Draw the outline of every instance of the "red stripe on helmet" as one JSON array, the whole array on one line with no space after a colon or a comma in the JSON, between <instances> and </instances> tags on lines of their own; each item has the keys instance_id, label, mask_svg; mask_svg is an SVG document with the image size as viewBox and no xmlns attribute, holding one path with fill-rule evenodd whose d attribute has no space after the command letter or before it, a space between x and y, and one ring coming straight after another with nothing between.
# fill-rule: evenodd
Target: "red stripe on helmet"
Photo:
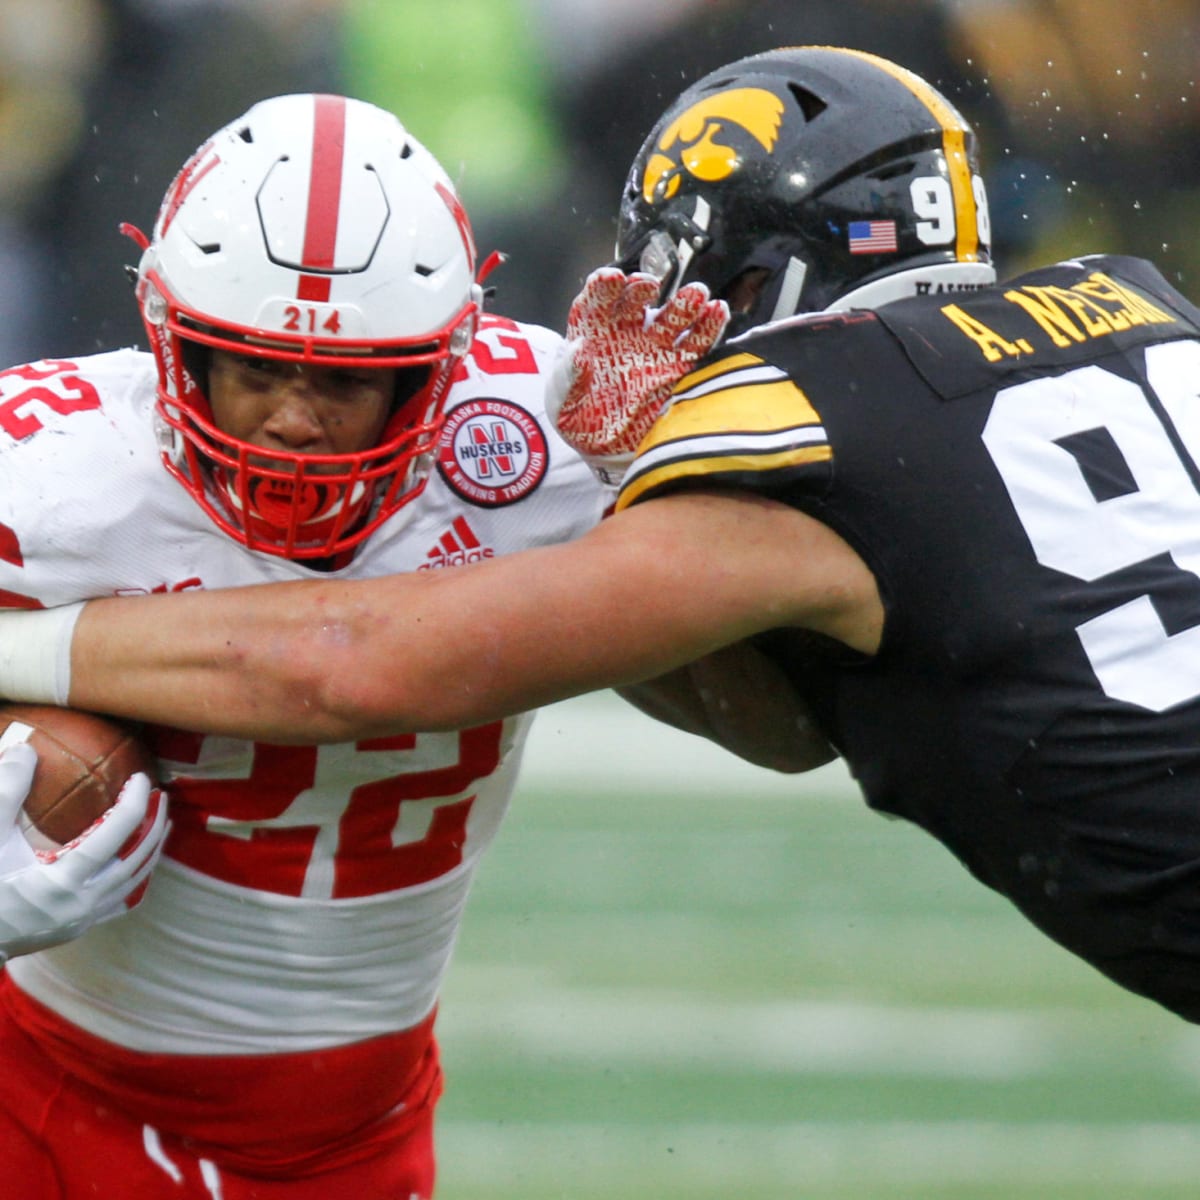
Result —
<instances>
[{"instance_id":1,"label":"red stripe on helmet","mask_svg":"<svg viewBox=\"0 0 1200 1200\"><path fill-rule=\"evenodd\" d=\"M298 287L297 298L304 301L323 303L329 300L331 292L331 277L325 276L301 275Z\"/></svg>"},{"instance_id":2,"label":"red stripe on helmet","mask_svg":"<svg viewBox=\"0 0 1200 1200\"><path fill-rule=\"evenodd\" d=\"M435 181L435 189L451 213L459 229L469 261L470 269L473 275L475 268L476 248L472 229L464 207L456 194L440 181Z\"/></svg>"},{"instance_id":3,"label":"red stripe on helmet","mask_svg":"<svg viewBox=\"0 0 1200 1200\"><path fill-rule=\"evenodd\" d=\"M346 100L342 96L319 95L314 97L315 105L312 159L302 263L305 268L320 270L333 268L339 220L346 127ZM302 294L310 284L306 284L307 276L302 276L300 285ZM322 297L302 295L300 299L317 299ZM328 299L328 279L325 292Z\"/></svg>"},{"instance_id":4,"label":"red stripe on helmet","mask_svg":"<svg viewBox=\"0 0 1200 1200\"><path fill-rule=\"evenodd\" d=\"M164 237L183 202L200 181L221 162L219 156L213 152L211 142L206 142L189 160L176 176L171 185L162 207L159 228L159 238Z\"/></svg>"}]
</instances>

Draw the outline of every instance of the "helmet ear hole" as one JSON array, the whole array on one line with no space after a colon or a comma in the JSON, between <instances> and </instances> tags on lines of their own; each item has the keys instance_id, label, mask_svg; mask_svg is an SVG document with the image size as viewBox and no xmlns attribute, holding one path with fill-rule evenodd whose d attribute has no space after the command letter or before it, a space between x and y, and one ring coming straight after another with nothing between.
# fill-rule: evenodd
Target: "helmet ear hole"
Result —
<instances>
[{"instance_id":1,"label":"helmet ear hole","mask_svg":"<svg viewBox=\"0 0 1200 1200\"><path fill-rule=\"evenodd\" d=\"M739 273L723 291L718 298L726 301L733 315L749 313L757 306L760 296L770 277L770 271L764 267L751 267Z\"/></svg>"}]
</instances>

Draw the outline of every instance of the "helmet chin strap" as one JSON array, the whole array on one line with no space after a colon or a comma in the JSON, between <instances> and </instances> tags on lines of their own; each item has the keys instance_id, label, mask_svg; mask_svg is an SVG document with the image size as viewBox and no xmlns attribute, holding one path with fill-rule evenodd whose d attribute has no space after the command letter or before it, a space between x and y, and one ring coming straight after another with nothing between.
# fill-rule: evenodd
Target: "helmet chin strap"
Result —
<instances>
[{"instance_id":1,"label":"helmet chin strap","mask_svg":"<svg viewBox=\"0 0 1200 1200\"><path fill-rule=\"evenodd\" d=\"M808 268L805 262L793 256L789 258L788 264L784 272L779 294L770 321L776 321L795 314L798 310Z\"/></svg>"},{"instance_id":2,"label":"helmet chin strap","mask_svg":"<svg viewBox=\"0 0 1200 1200\"><path fill-rule=\"evenodd\" d=\"M693 239L683 238L677 244L676 251L678 258L678 265L671 290L672 297L678 289L684 277L698 247L697 240L693 234ZM711 205L701 196L696 196L692 222L697 231L707 231L711 216ZM671 297L667 296L661 302L666 303Z\"/></svg>"}]
</instances>

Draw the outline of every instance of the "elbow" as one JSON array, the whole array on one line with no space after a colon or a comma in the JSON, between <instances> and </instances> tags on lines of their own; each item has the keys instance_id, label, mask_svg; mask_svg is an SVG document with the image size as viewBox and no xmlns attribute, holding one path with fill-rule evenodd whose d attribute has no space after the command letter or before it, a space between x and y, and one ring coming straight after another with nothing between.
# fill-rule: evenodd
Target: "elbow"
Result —
<instances>
[{"instance_id":1,"label":"elbow","mask_svg":"<svg viewBox=\"0 0 1200 1200\"><path fill-rule=\"evenodd\" d=\"M487 709L470 688L458 688L430 680L415 670L407 679L397 678L398 671L381 671L372 666L356 670L343 668L308 678L295 694L305 741L344 742L409 734L460 730L509 715L506 711ZM425 678L429 685L426 690L419 682Z\"/></svg>"},{"instance_id":2,"label":"elbow","mask_svg":"<svg viewBox=\"0 0 1200 1200\"><path fill-rule=\"evenodd\" d=\"M785 749L765 753L756 761L756 765L784 774L798 774L814 770L833 762L839 755L828 743L823 742L790 746Z\"/></svg>"},{"instance_id":3,"label":"elbow","mask_svg":"<svg viewBox=\"0 0 1200 1200\"><path fill-rule=\"evenodd\" d=\"M255 645L254 656L268 675L261 701L274 713L288 712L291 725L283 734L291 742L345 742L387 736L467 728L506 715L508 694L494 683L496 672L488 666L487 656L465 651L442 613L454 607L429 597L429 585L390 577L386 585L323 588L315 600L294 607L290 619L258 626L265 643Z\"/></svg>"},{"instance_id":4,"label":"elbow","mask_svg":"<svg viewBox=\"0 0 1200 1200\"><path fill-rule=\"evenodd\" d=\"M282 743L316 744L353 742L368 738L416 732L411 722L391 709L382 708L364 689L347 685L346 681L320 676L298 676L278 703L273 703L266 723L275 724L273 740ZM281 722L278 717L284 713L288 714Z\"/></svg>"},{"instance_id":5,"label":"elbow","mask_svg":"<svg viewBox=\"0 0 1200 1200\"><path fill-rule=\"evenodd\" d=\"M381 650L361 623L324 619L319 626L296 630L277 630L254 653L261 669L248 691L259 714L260 737L282 743L306 744L350 742L367 738L411 733L430 728L421 702L408 685L408 673L395 669L392 657Z\"/></svg>"},{"instance_id":6,"label":"elbow","mask_svg":"<svg viewBox=\"0 0 1200 1200\"><path fill-rule=\"evenodd\" d=\"M289 702L299 741L333 743L434 730L430 715L415 697L410 697L402 680L396 678L394 672L383 672L368 658L351 657L311 669L297 672L289 689Z\"/></svg>"}]
</instances>

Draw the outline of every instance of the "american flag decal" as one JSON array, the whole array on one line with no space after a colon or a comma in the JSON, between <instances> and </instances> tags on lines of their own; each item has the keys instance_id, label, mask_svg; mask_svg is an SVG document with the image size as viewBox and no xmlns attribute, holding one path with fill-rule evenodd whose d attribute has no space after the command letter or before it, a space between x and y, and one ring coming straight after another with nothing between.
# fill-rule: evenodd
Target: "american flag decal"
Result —
<instances>
[{"instance_id":1,"label":"american flag decal","mask_svg":"<svg viewBox=\"0 0 1200 1200\"><path fill-rule=\"evenodd\" d=\"M850 222L848 226L848 246L851 254L869 254L897 252L896 221L890 220Z\"/></svg>"}]
</instances>

